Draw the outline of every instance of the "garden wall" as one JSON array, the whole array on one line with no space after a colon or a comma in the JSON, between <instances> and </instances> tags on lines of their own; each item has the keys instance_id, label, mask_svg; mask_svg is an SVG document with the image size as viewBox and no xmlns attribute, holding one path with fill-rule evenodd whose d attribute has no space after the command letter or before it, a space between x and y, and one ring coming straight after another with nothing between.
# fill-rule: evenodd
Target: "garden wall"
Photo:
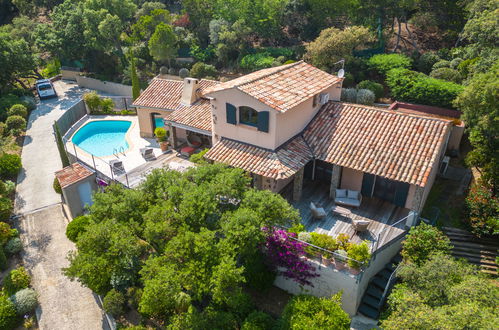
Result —
<instances>
[{"instance_id":1,"label":"garden wall","mask_svg":"<svg viewBox=\"0 0 499 330\"><path fill-rule=\"evenodd\" d=\"M111 95L120 96L125 96L132 97L132 87L130 86L112 82L104 81L79 75L76 78L77 84L81 87L87 88L95 90L102 91Z\"/></svg>"}]
</instances>

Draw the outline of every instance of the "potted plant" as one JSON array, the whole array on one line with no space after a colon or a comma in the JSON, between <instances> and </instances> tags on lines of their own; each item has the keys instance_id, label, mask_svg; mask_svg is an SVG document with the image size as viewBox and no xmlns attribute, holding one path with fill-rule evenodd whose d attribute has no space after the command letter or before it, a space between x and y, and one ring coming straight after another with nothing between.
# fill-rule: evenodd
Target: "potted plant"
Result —
<instances>
[{"instance_id":1,"label":"potted plant","mask_svg":"<svg viewBox=\"0 0 499 330\"><path fill-rule=\"evenodd\" d=\"M332 237L326 234L312 233L311 234L312 240L312 244L313 244L325 250L332 251L336 251L334 250L338 249L338 244L336 240ZM325 251L321 251L322 259L325 265L327 266L332 264L331 254Z\"/></svg>"},{"instance_id":2,"label":"potted plant","mask_svg":"<svg viewBox=\"0 0 499 330\"><path fill-rule=\"evenodd\" d=\"M359 274L362 266L366 264L369 260L371 256L369 248L368 242L365 241L360 244L350 244L347 254L349 258L348 263L350 272L355 275Z\"/></svg>"},{"instance_id":3,"label":"potted plant","mask_svg":"<svg viewBox=\"0 0 499 330\"><path fill-rule=\"evenodd\" d=\"M168 150L169 143L168 142L169 135L169 131L168 131L161 127L157 127L154 131L154 135L155 135L157 140L160 145L161 150L164 152Z\"/></svg>"},{"instance_id":4,"label":"potted plant","mask_svg":"<svg viewBox=\"0 0 499 330\"><path fill-rule=\"evenodd\" d=\"M298 239L304 242L312 244L312 238L311 234L313 233L305 232L299 232L298 235ZM306 245L304 248L304 250L306 253L308 257L312 258L316 256L317 256L316 249L312 248L310 245Z\"/></svg>"},{"instance_id":5,"label":"potted plant","mask_svg":"<svg viewBox=\"0 0 499 330\"><path fill-rule=\"evenodd\" d=\"M340 249L336 251L335 250L334 259L336 269L341 270L345 268L346 267L347 253L345 250Z\"/></svg>"}]
</instances>

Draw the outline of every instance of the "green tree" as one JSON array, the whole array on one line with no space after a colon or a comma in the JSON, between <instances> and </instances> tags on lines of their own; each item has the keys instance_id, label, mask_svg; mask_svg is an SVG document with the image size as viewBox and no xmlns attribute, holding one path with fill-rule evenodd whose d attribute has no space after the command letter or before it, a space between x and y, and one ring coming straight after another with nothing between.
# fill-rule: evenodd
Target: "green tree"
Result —
<instances>
[{"instance_id":1,"label":"green tree","mask_svg":"<svg viewBox=\"0 0 499 330\"><path fill-rule=\"evenodd\" d=\"M56 136L56 141L61 161L63 167L66 167L70 165L70 162L64 146L60 132L58 127L57 122L54 121L54 128Z\"/></svg>"},{"instance_id":2,"label":"green tree","mask_svg":"<svg viewBox=\"0 0 499 330\"><path fill-rule=\"evenodd\" d=\"M284 309L282 316L282 329L339 329L350 329L350 319L347 313L341 307L341 292L329 298L318 298L313 296L301 295L293 297Z\"/></svg>"},{"instance_id":3,"label":"green tree","mask_svg":"<svg viewBox=\"0 0 499 330\"><path fill-rule=\"evenodd\" d=\"M424 264L433 253L440 253L449 254L451 249L450 241L448 237L436 227L423 223L419 225L411 228L403 244L403 248L401 254L405 261L415 263L419 265Z\"/></svg>"},{"instance_id":4,"label":"green tree","mask_svg":"<svg viewBox=\"0 0 499 330\"><path fill-rule=\"evenodd\" d=\"M169 62L177 55L177 42L176 37L171 26L164 23L157 24L157 26L148 43L150 54L156 61L161 62Z\"/></svg>"},{"instance_id":5,"label":"green tree","mask_svg":"<svg viewBox=\"0 0 499 330\"><path fill-rule=\"evenodd\" d=\"M140 88L135 61L136 61L133 52L131 52L130 55L130 70L132 86L132 96L133 100L137 99L139 97L140 93Z\"/></svg>"},{"instance_id":6,"label":"green tree","mask_svg":"<svg viewBox=\"0 0 499 330\"><path fill-rule=\"evenodd\" d=\"M323 69L330 70L334 68L334 63L342 59L350 60L353 56L351 52L355 49L366 47L369 42L373 41L373 37L367 28L360 26L352 26L342 30L335 28L329 28L322 31L317 39L310 43L306 47L307 51L306 58L311 60L312 64Z\"/></svg>"},{"instance_id":7,"label":"green tree","mask_svg":"<svg viewBox=\"0 0 499 330\"><path fill-rule=\"evenodd\" d=\"M497 78L499 74L499 61L486 73L480 73L473 76L462 92L457 98L454 103L462 112L462 118L466 123L469 134L469 139L473 147L472 151L468 153L466 160L468 165L476 167L480 172L484 180L492 185L494 196L499 188L499 156L497 150L499 150L499 82Z\"/></svg>"},{"instance_id":8,"label":"green tree","mask_svg":"<svg viewBox=\"0 0 499 330\"><path fill-rule=\"evenodd\" d=\"M499 317L494 311L494 307L499 298L499 290L493 281L478 272L476 268L461 260L457 260L447 255L434 254L424 264L418 265L414 263L404 264L398 271L401 282L396 285L388 299L388 305L387 318L382 321L381 326L385 329L442 329L446 328L459 329L480 329L495 328L499 321Z\"/></svg>"}]
</instances>

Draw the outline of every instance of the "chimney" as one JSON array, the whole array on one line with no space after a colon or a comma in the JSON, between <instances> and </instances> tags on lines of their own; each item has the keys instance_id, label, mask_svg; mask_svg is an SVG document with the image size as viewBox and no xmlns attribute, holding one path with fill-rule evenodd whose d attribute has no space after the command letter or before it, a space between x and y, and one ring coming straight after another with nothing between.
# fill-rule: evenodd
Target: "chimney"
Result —
<instances>
[{"instance_id":1,"label":"chimney","mask_svg":"<svg viewBox=\"0 0 499 330\"><path fill-rule=\"evenodd\" d=\"M183 85L183 89L181 101L181 104L186 105L190 105L197 101L198 98L196 93L199 87L199 80L195 78L185 78L184 81Z\"/></svg>"}]
</instances>

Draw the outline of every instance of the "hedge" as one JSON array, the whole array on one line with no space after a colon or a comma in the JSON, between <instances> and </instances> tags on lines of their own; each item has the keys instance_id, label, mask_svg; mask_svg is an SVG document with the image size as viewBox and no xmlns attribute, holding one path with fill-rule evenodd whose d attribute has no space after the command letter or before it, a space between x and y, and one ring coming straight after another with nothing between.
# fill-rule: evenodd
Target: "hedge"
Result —
<instances>
[{"instance_id":1,"label":"hedge","mask_svg":"<svg viewBox=\"0 0 499 330\"><path fill-rule=\"evenodd\" d=\"M383 75L385 75L391 70L397 68L407 69L411 67L413 61L408 57L404 55L398 54L379 54L375 55L368 60L368 67L374 70Z\"/></svg>"},{"instance_id":2,"label":"hedge","mask_svg":"<svg viewBox=\"0 0 499 330\"><path fill-rule=\"evenodd\" d=\"M405 69L394 69L387 73L386 82L391 91L392 96L398 101L403 101L407 102L437 106L448 108L453 108L453 100L461 93L464 88L463 86L455 83L434 78L429 77L424 74Z\"/></svg>"},{"instance_id":3,"label":"hedge","mask_svg":"<svg viewBox=\"0 0 499 330\"><path fill-rule=\"evenodd\" d=\"M373 92L375 96L376 100L382 97L384 93L384 89L382 85L376 82L368 80L364 80L357 84L356 89L357 87L357 90L363 89L367 89Z\"/></svg>"}]
</instances>

